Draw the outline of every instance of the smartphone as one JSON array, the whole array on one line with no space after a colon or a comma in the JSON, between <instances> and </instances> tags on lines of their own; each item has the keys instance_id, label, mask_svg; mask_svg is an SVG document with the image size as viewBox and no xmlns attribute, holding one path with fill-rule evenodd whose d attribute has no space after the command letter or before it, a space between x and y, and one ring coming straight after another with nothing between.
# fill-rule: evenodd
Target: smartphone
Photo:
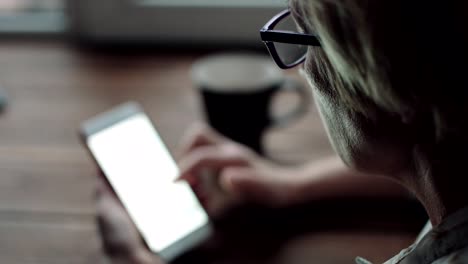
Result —
<instances>
[{"instance_id":1,"label":"smartphone","mask_svg":"<svg viewBox=\"0 0 468 264\"><path fill-rule=\"evenodd\" d=\"M137 103L130 102L124 104L84 122L80 130L83 141L108 182L134 222L148 248L153 252L160 255L165 260L170 261L208 238L212 232L212 226L208 216L190 187L186 182L174 182L180 173L177 165L148 117Z\"/></svg>"}]
</instances>

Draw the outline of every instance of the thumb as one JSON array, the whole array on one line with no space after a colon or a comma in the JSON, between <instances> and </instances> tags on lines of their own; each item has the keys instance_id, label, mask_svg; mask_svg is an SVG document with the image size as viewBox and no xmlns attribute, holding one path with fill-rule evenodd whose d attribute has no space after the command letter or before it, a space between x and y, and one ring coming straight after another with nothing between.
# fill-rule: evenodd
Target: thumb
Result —
<instances>
[{"instance_id":1,"label":"thumb","mask_svg":"<svg viewBox=\"0 0 468 264\"><path fill-rule=\"evenodd\" d=\"M220 177L220 184L222 189L232 195L244 200L247 200L253 202L257 202L271 204L276 204L281 190L277 188L277 184L273 177L262 171L251 168L242 168L230 168L222 171Z\"/></svg>"}]
</instances>

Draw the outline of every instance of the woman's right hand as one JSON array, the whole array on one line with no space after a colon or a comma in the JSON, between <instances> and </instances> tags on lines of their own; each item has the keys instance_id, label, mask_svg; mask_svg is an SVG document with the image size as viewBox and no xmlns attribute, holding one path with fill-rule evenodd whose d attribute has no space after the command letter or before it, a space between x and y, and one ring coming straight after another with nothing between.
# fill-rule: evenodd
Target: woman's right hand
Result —
<instances>
[{"instance_id":1,"label":"woman's right hand","mask_svg":"<svg viewBox=\"0 0 468 264\"><path fill-rule=\"evenodd\" d=\"M297 199L295 191L299 184L295 176L300 171L292 169L280 167L262 158L246 147L230 140L203 125L199 124L190 129L182 143L182 153L179 165L181 172L180 179L188 181L211 216L219 216L225 209L242 202L251 202L276 207L288 205Z\"/></svg>"}]
</instances>

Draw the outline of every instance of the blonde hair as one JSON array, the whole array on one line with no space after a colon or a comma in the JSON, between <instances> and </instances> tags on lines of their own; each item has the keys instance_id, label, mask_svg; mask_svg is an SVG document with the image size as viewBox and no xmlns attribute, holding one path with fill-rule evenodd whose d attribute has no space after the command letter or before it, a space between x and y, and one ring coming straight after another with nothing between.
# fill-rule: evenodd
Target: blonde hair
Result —
<instances>
[{"instance_id":1,"label":"blonde hair","mask_svg":"<svg viewBox=\"0 0 468 264\"><path fill-rule=\"evenodd\" d=\"M468 16L467 4L450 1L413 0L294 0L290 3L300 14L309 29L318 35L322 44L322 48L310 48L313 55L311 63L314 69L312 81L318 86L328 83L330 89L350 108L372 119L376 111L383 111L390 114L400 116L404 122L419 122L418 119L428 120L432 127L433 140L441 139L454 132L468 132L466 128L468 97L468 84L463 72L467 67L468 57L465 51L468 47L467 33L463 27L468 24L464 18Z\"/></svg>"}]
</instances>

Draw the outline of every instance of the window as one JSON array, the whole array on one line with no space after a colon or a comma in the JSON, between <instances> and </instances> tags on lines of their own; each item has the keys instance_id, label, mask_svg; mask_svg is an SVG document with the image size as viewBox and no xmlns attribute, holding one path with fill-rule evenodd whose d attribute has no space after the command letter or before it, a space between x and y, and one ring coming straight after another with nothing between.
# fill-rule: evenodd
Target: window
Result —
<instances>
[{"instance_id":1,"label":"window","mask_svg":"<svg viewBox=\"0 0 468 264\"><path fill-rule=\"evenodd\" d=\"M74 0L69 13L73 16L70 23L73 31L80 37L100 42L105 41L136 42L175 43L180 43L185 45L196 44L209 44L262 45L259 36L259 30L265 22L279 11L285 8L287 4L287 0L98 0Z\"/></svg>"},{"instance_id":2,"label":"window","mask_svg":"<svg viewBox=\"0 0 468 264\"><path fill-rule=\"evenodd\" d=\"M84 39L101 42L142 42L194 44L248 44L261 45L258 30L268 19L286 6L287 0L0 0L0 34L21 34L25 33L42 34L46 33L59 34L69 29L73 34Z\"/></svg>"},{"instance_id":3,"label":"window","mask_svg":"<svg viewBox=\"0 0 468 264\"><path fill-rule=\"evenodd\" d=\"M151 6L151 5L158 6L182 6L205 7L211 7L216 6L225 7L261 7L282 6L286 4L286 0L282 1L266 0L235 0L237 1L229 0L134 0L137 4Z\"/></svg>"},{"instance_id":4,"label":"window","mask_svg":"<svg viewBox=\"0 0 468 264\"><path fill-rule=\"evenodd\" d=\"M0 33L56 33L64 30L64 21L63 16L64 0L2 0L0 3Z\"/></svg>"}]
</instances>

